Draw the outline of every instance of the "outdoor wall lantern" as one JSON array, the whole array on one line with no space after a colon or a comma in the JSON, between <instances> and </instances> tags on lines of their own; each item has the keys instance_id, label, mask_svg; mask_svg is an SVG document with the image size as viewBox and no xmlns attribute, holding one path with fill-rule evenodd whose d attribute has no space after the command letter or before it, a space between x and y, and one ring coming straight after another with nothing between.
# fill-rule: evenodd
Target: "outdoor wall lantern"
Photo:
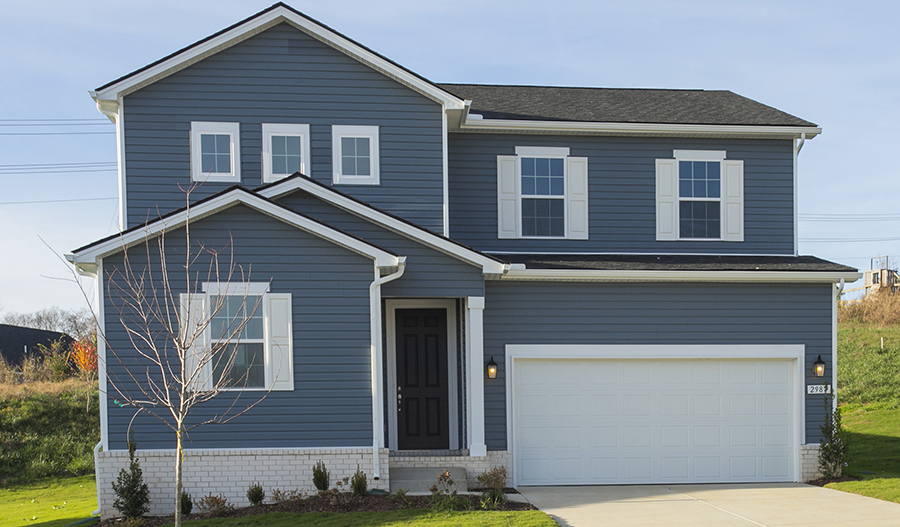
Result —
<instances>
[{"instance_id":1,"label":"outdoor wall lantern","mask_svg":"<svg viewBox=\"0 0 900 527\"><path fill-rule=\"evenodd\" d=\"M813 365L813 373L815 377L824 377L825 373L825 363L822 358L820 354L817 359Z\"/></svg>"},{"instance_id":2,"label":"outdoor wall lantern","mask_svg":"<svg viewBox=\"0 0 900 527\"><path fill-rule=\"evenodd\" d=\"M494 360L492 356L491 356L490 360L487 365L487 375L489 379L495 379L497 375L498 367L497 363Z\"/></svg>"}]
</instances>

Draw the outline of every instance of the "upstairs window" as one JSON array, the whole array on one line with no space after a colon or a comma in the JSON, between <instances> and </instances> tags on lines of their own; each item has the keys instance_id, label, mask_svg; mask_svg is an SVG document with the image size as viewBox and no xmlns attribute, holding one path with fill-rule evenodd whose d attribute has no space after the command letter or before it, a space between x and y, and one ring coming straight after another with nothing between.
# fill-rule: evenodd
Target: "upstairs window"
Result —
<instances>
[{"instance_id":1,"label":"upstairs window","mask_svg":"<svg viewBox=\"0 0 900 527\"><path fill-rule=\"evenodd\" d=\"M239 144L240 127L238 123L206 122L191 122L191 160L192 180L200 182L213 182L240 183L240 167Z\"/></svg>"},{"instance_id":2,"label":"upstairs window","mask_svg":"<svg viewBox=\"0 0 900 527\"><path fill-rule=\"evenodd\" d=\"M657 240L698 240L743 241L743 161L726 159L726 151L698 151L674 150L672 159L656 159Z\"/></svg>"},{"instance_id":3,"label":"upstairs window","mask_svg":"<svg viewBox=\"0 0 900 527\"><path fill-rule=\"evenodd\" d=\"M307 176L311 175L310 167L309 124L262 124L263 144L263 183L273 182L298 172Z\"/></svg>"},{"instance_id":4,"label":"upstairs window","mask_svg":"<svg viewBox=\"0 0 900 527\"><path fill-rule=\"evenodd\" d=\"M355 184L378 185L380 180L379 169L379 128L375 126L349 126L333 125L332 130L333 168L333 184Z\"/></svg>"},{"instance_id":5,"label":"upstairs window","mask_svg":"<svg viewBox=\"0 0 900 527\"><path fill-rule=\"evenodd\" d=\"M570 156L568 147L516 147L517 156L498 156L498 238L541 238L588 239L588 185L587 158Z\"/></svg>"}]
</instances>

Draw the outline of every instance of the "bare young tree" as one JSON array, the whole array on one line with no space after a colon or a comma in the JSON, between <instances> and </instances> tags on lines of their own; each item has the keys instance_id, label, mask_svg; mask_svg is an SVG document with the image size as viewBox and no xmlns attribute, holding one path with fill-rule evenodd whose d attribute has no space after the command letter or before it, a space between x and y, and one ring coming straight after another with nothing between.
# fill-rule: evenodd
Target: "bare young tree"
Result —
<instances>
[{"instance_id":1,"label":"bare young tree","mask_svg":"<svg viewBox=\"0 0 900 527\"><path fill-rule=\"evenodd\" d=\"M174 513L176 527L180 527L182 519L180 500L183 488L184 443L192 429L212 423L224 424L245 413L262 401L269 391L255 391L253 402L240 401L240 391L229 391L227 408L210 417L191 420L192 411L228 390L244 387L259 378L260 370L244 366L258 364L264 352L262 344L257 348L241 344L240 340L250 333L262 333L262 296L251 294L249 287L250 269L234 264L233 245L230 235L224 246L211 247L191 238L190 189L186 192L188 204L184 227L170 232L183 232L183 238L170 247L165 229L154 235L148 233L141 244L122 248L122 258L97 278L106 284L106 298L118 317L115 330L128 338L111 339L111 327L99 333L107 348L107 392L116 394L122 405L136 408L135 417L142 412L155 417L176 434ZM216 293L204 294L203 285L214 284ZM183 253L175 248L183 242Z\"/></svg>"}]
</instances>

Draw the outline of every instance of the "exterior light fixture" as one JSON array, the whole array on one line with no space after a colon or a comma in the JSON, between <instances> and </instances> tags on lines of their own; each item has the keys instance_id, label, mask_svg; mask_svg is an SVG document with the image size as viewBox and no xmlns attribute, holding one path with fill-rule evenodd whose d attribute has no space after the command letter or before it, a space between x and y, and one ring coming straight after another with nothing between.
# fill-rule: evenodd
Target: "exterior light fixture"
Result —
<instances>
[{"instance_id":1,"label":"exterior light fixture","mask_svg":"<svg viewBox=\"0 0 900 527\"><path fill-rule=\"evenodd\" d=\"M824 377L825 373L825 363L822 359L820 354L817 359L813 365L813 373L815 377Z\"/></svg>"},{"instance_id":2,"label":"exterior light fixture","mask_svg":"<svg viewBox=\"0 0 900 527\"><path fill-rule=\"evenodd\" d=\"M490 360L487 365L487 375L489 379L495 379L497 375L498 367L497 363L494 360L492 356L491 356Z\"/></svg>"}]
</instances>

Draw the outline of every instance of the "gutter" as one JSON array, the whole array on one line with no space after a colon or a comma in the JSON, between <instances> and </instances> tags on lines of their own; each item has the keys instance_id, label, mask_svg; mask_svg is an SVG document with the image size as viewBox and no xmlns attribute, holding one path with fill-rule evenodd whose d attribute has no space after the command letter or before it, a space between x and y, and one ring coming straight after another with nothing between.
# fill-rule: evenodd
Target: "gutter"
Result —
<instances>
[{"instance_id":1,"label":"gutter","mask_svg":"<svg viewBox=\"0 0 900 527\"><path fill-rule=\"evenodd\" d=\"M845 280L854 281L862 277L862 273L847 271L726 271L622 270L556 269L528 269L515 266L498 279L506 280L563 281L630 282L753 282L814 283L837 283Z\"/></svg>"},{"instance_id":2,"label":"gutter","mask_svg":"<svg viewBox=\"0 0 900 527\"><path fill-rule=\"evenodd\" d=\"M370 286L370 319L372 379L373 403L373 479L377 482L380 478L380 472L379 449L384 435L383 412L383 369L382 362L383 352L381 296L381 286L402 277L405 271L406 263L406 256L399 256L398 261L398 270L391 274L375 279ZM376 267L376 275L379 268Z\"/></svg>"}]
</instances>

